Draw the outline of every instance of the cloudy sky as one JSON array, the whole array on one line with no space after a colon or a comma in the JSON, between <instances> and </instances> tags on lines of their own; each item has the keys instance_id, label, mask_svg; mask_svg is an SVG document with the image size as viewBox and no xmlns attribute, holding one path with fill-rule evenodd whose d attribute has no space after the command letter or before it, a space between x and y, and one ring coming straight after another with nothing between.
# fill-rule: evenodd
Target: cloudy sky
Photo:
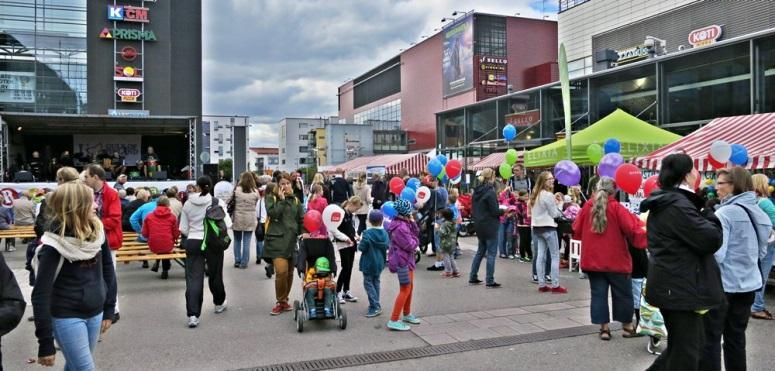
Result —
<instances>
[{"instance_id":1,"label":"cloudy sky","mask_svg":"<svg viewBox=\"0 0 775 371\"><path fill-rule=\"evenodd\" d=\"M252 146L278 146L277 123L282 117L325 117L337 114L337 87L397 54L399 50L420 39L420 35L430 35L441 25L440 20L454 12L474 9L478 12L513 15L517 13L524 17L540 18L545 14L556 21L557 0L498 0L476 1L441 0L408 0L401 1L373 0L203 0L203 110L204 114L249 115L252 123L250 137Z\"/></svg>"}]
</instances>

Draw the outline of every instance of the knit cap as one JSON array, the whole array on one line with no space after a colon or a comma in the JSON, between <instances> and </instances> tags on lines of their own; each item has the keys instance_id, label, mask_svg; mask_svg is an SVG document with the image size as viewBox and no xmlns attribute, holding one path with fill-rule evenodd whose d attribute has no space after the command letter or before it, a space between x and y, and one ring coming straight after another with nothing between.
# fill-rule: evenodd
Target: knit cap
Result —
<instances>
[{"instance_id":1,"label":"knit cap","mask_svg":"<svg viewBox=\"0 0 775 371\"><path fill-rule=\"evenodd\" d=\"M396 210L400 216L408 216L411 214L412 208L411 203L408 201L404 199L400 199L396 201L395 200L394 206Z\"/></svg>"}]
</instances>

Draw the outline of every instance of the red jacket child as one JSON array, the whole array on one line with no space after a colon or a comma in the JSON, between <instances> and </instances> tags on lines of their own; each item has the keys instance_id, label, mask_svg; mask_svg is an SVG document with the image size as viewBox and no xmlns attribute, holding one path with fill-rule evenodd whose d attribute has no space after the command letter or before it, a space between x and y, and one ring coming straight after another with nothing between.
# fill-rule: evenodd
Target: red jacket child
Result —
<instances>
[{"instance_id":1,"label":"red jacket child","mask_svg":"<svg viewBox=\"0 0 775 371\"><path fill-rule=\"evenodd\" d=\"M150 214L146 218L142 226L142 235L147 238L149 247L152 252L158 254L171 252L175 246L175 242L180 234L176 217L172 213L169 207L157 205L156 209Z\"/></svg>"}]
</instances>

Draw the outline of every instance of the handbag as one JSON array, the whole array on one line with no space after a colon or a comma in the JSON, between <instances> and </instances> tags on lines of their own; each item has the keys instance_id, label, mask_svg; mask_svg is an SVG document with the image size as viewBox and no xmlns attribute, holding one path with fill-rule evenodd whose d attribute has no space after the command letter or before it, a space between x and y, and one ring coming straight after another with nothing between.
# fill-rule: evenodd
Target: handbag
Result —
<instances>
[{"instance_id":1,"label":"handbag","mask_svg":"<svg viewBox=\"0 0 775 371\"><path fill-rule=\"evenodd\" d=\"M262 216L261 210L263 205L262 206L263 199L261 199L260 201L259 199L259 204L258 208L259 214L257 218L257 224L255 232L255 234L257 241L264 241L265 239L265 224L261 222Z\"/></svg>"},{"instance_id":2,"label":"handbag","mask_svg":"<svg viewBox=\"0 0 775 371\"><path fill-rule=\"evenodd\" d=\"M647 280L644 278L643 283L642 292L640 300L640 319L636 330L638 334L652 336L660 339L668 336L667 331L662 314L658 308L651 305L645 300L645 293Z\"/></svg>"},{"instance_id":3,"label":"handbag","mask_svg":"<svg viewBox=\"0 0 775 371\"><path fill-rule=\"evenodd\" d=\"M233 191L232 195L227 205L227 212L229 216L233 218L235 209L236 207L236 186Z\"/></svg>"}]
</instances>

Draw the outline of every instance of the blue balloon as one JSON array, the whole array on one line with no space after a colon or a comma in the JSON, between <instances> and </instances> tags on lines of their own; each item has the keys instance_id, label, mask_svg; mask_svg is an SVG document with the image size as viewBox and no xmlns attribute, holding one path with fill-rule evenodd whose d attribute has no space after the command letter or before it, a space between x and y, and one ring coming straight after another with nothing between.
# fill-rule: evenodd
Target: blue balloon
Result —
<instances>
[{"instance_id":1,"label":"blue balloon","mask_svg":"<svg viewBox=\"0 0 775 371\"><path fill-rule=\"evenodd\" d=\"M433 177L437 177L441 172L443 168L443 166L439 160L437 159L432 159L428 162L427 167L427 169L429 172Z\"/></svg>"},{"instance_id":2,"label":"blue balloon","mask_svg":"<svg viewBox=\"0 0 775 371\"><path fill-rule=\"evenodd\" d=\"M443 154L438 154L436 158L443 166L447 166L446 165L448 161L447 157Z\"/></svg>"},{"instance_id":3,"label":"blue balloon","mask_svg":"<svg viewBox=\"0 0 775 371\"><path fill-rule=\"evenodd\" d=\"M419 179L415 178L411 178L407 181L406 186L408 188L410 188L416 191L421 185L421 181Z\"/></svg>"},{"instance_id":4,"label":"blue balloon","mask_svg":"<svg viewBox=\"0 0 775 371\"><path fill-rule=\"evenodd\" d=\"M621 149L621 147L620 143L617 139L613 138L608 138L604 144L604 152L605 154L612 153L619 153Z\"/></svg>"},{"instance_id":5,"label":"blue balloon","mask_svg":"<svg viewBox=\"0 0 775 371\"><path fill-rule=\"evenodd\" d=\"M506 141L510 141L514 140L517 134L516 128L513 125L509 124L504 127L502 132L503 136Z\"/></svg>"},{"instance_id":6,"label":"blue balloon","mask_svg":"<svg viewBox=\"0 0 775 371\"><path fill-rule=\"evenodd\" d=\"M440 180L440 183L443 184L447 184L449 180L448 176L445 173Z\"/></svg>"},{"instance_id":7,"label":"blue balloon","mask_svg":"<svg viewBox=\"0 0 775 371\"><path fill-rule=\"evenodd\" d=\"M392 219L393 217L394 219L397 214L397 212L395 208L394 203L393 201L387 201L381 206L381 210L384 215Z\"/></svg>"},{"instance_id":8,"label":"blue balloon","mask_svg":"<svg viewBox=\"0 0 775 371\"><path fill-rule=\"evenodd\" d=\"M747 164L748 160L748 154L747 149L743 145L739 144L731 144L731 155L729 160L732 164L741 166Z\"/></svg>"},{"instance_id":9,"label":"blue balloon","mask_svg":"<svg viewBox=\"0 0 775 371\"><path fill-rule=\"evenodd\" d=\"M775 186L775 179L771 179L773 180L770 180L770 185Z\"/></svg>"},{"instance_id":10,"label":"blue balloon","mask_svg":"<svg viewBox=\"0 0 775 371\"><path fill-rule=\"evenodd\" d=\"M410 202L410 204L414 204L416 199L416 192L412 189L408 187L405 187L402 191L400 195L400 198L406 200Z\"/></svg>"}]
</instances>

